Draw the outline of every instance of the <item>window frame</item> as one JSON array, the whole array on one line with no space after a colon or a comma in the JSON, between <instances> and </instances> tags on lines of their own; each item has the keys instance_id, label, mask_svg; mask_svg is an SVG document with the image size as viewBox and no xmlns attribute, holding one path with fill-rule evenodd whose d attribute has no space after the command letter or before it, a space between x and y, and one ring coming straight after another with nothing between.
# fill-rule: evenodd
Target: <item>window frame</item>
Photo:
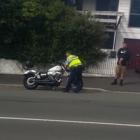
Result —
<instances>
[{"instance_id":1,"label":"window frame","mask_svg":"<svg viewBox=\"0 0 140 140\"><path fill-rule=\"evenodd\" d=\"M134 0L131 0L130 3L129 15L128 26L130 28L140 28L140 23L138 26L134 25L133 26L131 22L130 22L132 18L130 17L133 16L139 16L140 18L140 12L138 13L134 13L130 12L132 11L132 1ZM130 26L130 24L131 24L131 25Z\"/></svg>"}]
</instances>

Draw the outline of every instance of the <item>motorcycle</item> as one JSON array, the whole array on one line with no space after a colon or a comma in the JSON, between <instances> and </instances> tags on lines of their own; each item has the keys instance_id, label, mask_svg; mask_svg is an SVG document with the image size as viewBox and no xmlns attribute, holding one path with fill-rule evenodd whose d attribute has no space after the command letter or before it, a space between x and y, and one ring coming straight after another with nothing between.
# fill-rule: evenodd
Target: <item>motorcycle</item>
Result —
<instances>
[{"instance_id":1,"label":"motorcycle","mask_svg":"<svg viewBox=\"0 0 140 140\"><path fill-rule=\"evenodd\" d=\"M24 75L23 84L26 89L35 89L40 85L46 86L51 88L55 87L59 87L62 82L63 75L65 71L65 68L63 64L59 64L51 68L46 72L40 72L32 69L28 69L30 70L25 71Z\"/></svg>"}]
</instances>

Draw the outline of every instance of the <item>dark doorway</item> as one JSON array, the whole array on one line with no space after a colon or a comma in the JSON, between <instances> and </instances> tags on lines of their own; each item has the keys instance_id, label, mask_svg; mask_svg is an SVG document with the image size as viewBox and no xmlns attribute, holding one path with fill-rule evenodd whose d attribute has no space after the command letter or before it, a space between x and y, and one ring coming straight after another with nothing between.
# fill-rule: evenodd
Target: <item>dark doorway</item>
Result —
<instances>
[{"instance_id":1,"label":"dark doorway","mask_svg":"<svg viewBox=\"0 0 140 140\"><path fill-rule=\"evenodd\" d=\"M130 53L130 60L129 67L131 68L135 68L136 60L137 56L140 55L140 40L136 39L124 39L124 42L126 42Z\"/></svg>"},{"instance_id":2,"label":"dark doorway","mask_svg":"<svg viewBox=\"0 0 140 140\"><path fill-rule=\"evenodd\" d=\"M113 49L114 37L114 32L106 32L106 39L102 47L104 49Z\"/></svg>"}]
</instances>

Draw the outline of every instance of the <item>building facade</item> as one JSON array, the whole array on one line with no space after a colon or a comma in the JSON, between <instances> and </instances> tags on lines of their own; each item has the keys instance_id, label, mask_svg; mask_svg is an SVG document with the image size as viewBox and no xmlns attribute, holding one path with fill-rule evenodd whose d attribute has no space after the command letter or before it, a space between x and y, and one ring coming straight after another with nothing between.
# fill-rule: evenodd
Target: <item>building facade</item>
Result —
<instances>
[{"instance_id":1,"label":"building facade","mask_svg":"<svg viewBox=\"0 0 140 140\"><path fill-rule=\"evenodd\" d=\"M89 12L94 16L97 21L102 22L105 24L106 28L106 35L107 33L109 37L108 39L102 47L104 49L109 53L111 57L106 60L110 62L111 63L112 62L111 66L114 67L116 62L114 60L115 58L113 54L119 49L124 41L126 42L131 53L130 69L135 67L135 59L138 54L140 54L140 0L66 0L68 1L79 10L83 12Z\"/></svg>"}]
</instances>

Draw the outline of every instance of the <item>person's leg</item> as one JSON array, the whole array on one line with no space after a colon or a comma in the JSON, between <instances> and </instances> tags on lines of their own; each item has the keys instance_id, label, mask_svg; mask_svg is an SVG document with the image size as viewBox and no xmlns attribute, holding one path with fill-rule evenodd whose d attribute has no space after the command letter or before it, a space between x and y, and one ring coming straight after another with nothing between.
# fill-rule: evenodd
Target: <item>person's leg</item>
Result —
<instances>
[{"instance_id":1,"label":"person's leg","mask_svg":"<svg viewBox=\"0 0 140 140\"><path fill-rule=\"evenodd\" d=\"M74 90L75 92L79 92L81 89L81 71L79 66L76 70L76 76L75 74L76 79L75 83L76 87Z\"/></svg>"},{"instance_id":2,"label":"person's leg","mask_svg":"<svg viewBox=\"0 0 140 140\"><path fill-rule=\"evenodd\" d=\"M80 87L80 91L83 87L83 82L82 73L83 69L84 68L80 67L79 73L79 77Z\"/></svg>"},{"instance_id":3,"label":"person's leg","mask_svg":"<svg viewBox=\"0 0 140 140\"><path fill-rule=\"evenodd\" d=\"M118 84L117 83L118 78L119 80L121 67L120 65L117 65L115 69L115 76L114 81L110 84L114 85Z\"/></svg>"},{"instance_id":4,"label":"person's leg","mask_svg":"<svg viewBox=\"0 0 140 140\"><path fill-rule=\"evenodd\" d=\"M67 83L65 90L65 92L68 92L71 88L71 84L73 83L75 76L75 71L74 70L70 70L70 73Z\"/></svg>"},{"instance_id":5,"label":"person's leg","mask_svg":"<svg viewBox=\"0 0 140 140\"><path fill-rule=\"evenodd\" d=\"M120 81L120 85L123 86L124 78L126 74L126 66L121 66L121 70Z\"/></svg>"}]
</instances>

